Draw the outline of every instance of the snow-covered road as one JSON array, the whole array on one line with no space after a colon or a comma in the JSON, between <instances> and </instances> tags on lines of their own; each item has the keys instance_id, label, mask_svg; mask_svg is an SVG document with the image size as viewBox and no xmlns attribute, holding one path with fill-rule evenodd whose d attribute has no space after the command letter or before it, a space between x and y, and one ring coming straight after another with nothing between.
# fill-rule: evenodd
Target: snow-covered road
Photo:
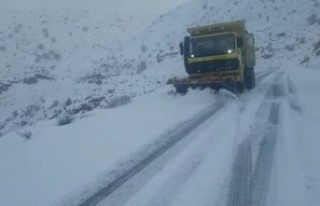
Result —
<instances>
[{"instance_id":1,"label":"snow-covered road","mask_svg":"<svg viewBox=\"0 0 320 206\"><path fill-rule=\"evenodd\" d=\"M244 206L303 205L307 202L311 206L316 206L320 196L318 188L320 165L315 157L320 155L318 148L319 120L317 114L317 101L311 101L312 95L307 96L311 85L318 81L314 71L302 73L267 68L257 70L257 87L251 91L247 91L239 96L235 96L226 91L214 94L208 90L192 90L185 96L177 95L167 88L163 88L148 94L135 98L133 102L125 106L110 110L102 110L98 112L64 127L57 127L53 121L44 122L24 131L31 131L34 135L30 141L22 140L18 133L11 133L2 139L0 158L2 165L0 179L2 183L0 201L5 205L20 205L24 203L38 205L90 205L111 206L124 205L128 206L139 205L199 205ZM305 82L298 79L302 75L306 75L310 81ZM46 142L48 132L53 136ZM6 155L11 157L10 161L6 161ZM43 198L35 199L41 193ZM138 115L140 121L135 121Z\"/></svg>"},{"instance_id":2,"label":"snow-covered road","mask_svg":"<svg viewBox=\"0 0 320 206\"><path fill-rule=\"evenodd\" d=\"M117 177L114 181L110 182L92 196L83 201L81 205L99 205L103 206L112 205L214 205L242 206L247 205L266 205L268 196L269 183L272 169L278 131L280 123L281 106L287 100L286 96L290 91L290 82L286 81L287 76L281 70L269 70L264 72L260 71L257 76L258 86L255 90L246 93L239 97L231 97L225 93L219 95L220 100L204 110L191 120L180 125L165 135L168 139L163 141L151 154L144 158L140 162Z\"/></svg>"},{"instance_id":3,"label":"snow-covered road","mask_svg":"<svg viewBox=\"0 0 320 206\"><path fill-rule=\"evenodd\" d=\"M156 165L156 167L159 167L159 163L156 163L158 158L162 159L169 154L164 155L162 154L168 153L168 150L176 151L175 147L177 143L181 143L181 140L195 131L199 125L203 124L206 120L215 114L225 106L226 102L222 100L212 105L190 120L182 123L172 130L169 131L164 134L161 140L156 143L157 146L152 150L148 152L146 156L142 157L138 162L122 174L120 175L110 183L80 205L94 205L100 200L118 190L124 183L128 184L126 180L134 181L132 177L136 178L135 176L141 171L146 174L145 168L150 167L149 164ZM130 185L134 185L136 186L142 183L129 183ZM144 174L143 174L142 177L149 176ZM161 165L165 162L163 159ZM141 172L140 174L137 176L141 176Z\"/></svg>"}]
</instances>

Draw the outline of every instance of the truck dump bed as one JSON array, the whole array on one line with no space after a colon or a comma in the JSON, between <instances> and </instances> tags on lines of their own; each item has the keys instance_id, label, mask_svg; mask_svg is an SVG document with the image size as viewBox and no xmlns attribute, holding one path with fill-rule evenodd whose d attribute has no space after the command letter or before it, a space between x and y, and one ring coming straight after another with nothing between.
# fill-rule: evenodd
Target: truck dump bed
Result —
<instances>
[{"instance_id":1,"label":"truck dump bed","mask_svg":"<svg viewBox=\"0 0 320 206\"><path fill-rule=\"evenodd\" d=\"M201 36L214 33L233 32L234 32L242 36L243 35L245 34L245 26L243 21L232 21L234 22L222 23L216 24L203 26L194 28L190 28L186 30L190 33L190 34L192 37Z\"/></svg>"}]
</instances>

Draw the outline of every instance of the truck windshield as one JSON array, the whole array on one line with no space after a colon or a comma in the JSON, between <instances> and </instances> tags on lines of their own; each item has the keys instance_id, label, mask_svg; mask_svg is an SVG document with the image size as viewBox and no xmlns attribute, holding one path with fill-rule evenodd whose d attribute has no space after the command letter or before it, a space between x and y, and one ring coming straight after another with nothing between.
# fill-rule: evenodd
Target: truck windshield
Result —
<instances>
[{"instance_id":1,"label":"truck windshield","mask_svg":"<svg viewBox=\"0 0 320 206\"><path fill-rule=\"evenodd\" d=\"M227 35L222 35L218 36L208 37L193 39L190 42L190 53L191 57L201 57L215 55L220 55L233 53L235 49L235 39L233 34L225 34Z\"/></svg>"}]
</instances>

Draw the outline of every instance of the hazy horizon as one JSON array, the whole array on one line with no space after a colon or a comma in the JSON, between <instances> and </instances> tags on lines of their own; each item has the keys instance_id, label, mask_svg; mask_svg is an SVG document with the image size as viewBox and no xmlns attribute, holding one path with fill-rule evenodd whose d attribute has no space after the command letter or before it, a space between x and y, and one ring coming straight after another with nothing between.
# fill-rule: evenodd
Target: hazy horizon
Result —
<instances>
[{"instance_id":1,"label":"hazy horizon","mask_svg":"<svg viewBox=\"0 0 320 206\"><path fill-rule=\"evenodd\" d=\"M28 1L20 0L0 0L0 12L2 14L14 11L20 12L23 11L37 11L42 10L51 11L79 11L83 10L96 11L109 11L118 12L121 14L131 15L136 17L142 21L148 22L160 15L165 13L170 10L175 8L175 7L191 0L176 0L174 3L170 0L164 0L160 1L154 0L141 0L137 1L127 0L90 0L92 1L60 0L53 1L47 0L26 0ZM146 8L141 13L141 5Z\"/></svg>"}]
</instances>

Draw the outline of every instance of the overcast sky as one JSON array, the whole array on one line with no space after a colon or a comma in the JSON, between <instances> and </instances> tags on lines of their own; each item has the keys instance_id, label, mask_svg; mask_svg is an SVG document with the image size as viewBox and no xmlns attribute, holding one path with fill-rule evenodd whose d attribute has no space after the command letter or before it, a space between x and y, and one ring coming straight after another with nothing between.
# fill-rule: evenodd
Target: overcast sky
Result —
<instances>
[{"instance_id":1,"label":"overcast sky","mask_svg":"<svg viewBox=\"0 0 320 206\"><path fill-rule=\"evenodd\" d=\"M149 18L153 18L170 10L183 3L190 1L191 0L0 0L0 12L3 10L37 10L41 9L54 10L84 10L82 9L91 10L109 10L118 11L130 15L134 15L142 19Z\"/></svg>"}]
</instances>

